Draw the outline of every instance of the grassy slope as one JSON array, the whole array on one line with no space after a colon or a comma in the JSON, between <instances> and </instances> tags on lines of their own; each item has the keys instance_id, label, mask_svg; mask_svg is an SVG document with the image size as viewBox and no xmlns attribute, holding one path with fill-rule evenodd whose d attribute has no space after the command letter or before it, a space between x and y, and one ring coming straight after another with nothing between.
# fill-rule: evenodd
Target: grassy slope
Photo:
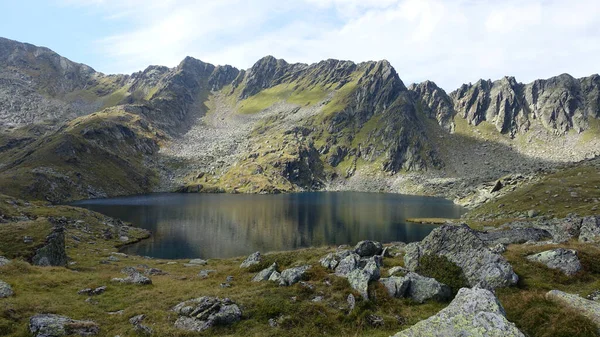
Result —
<instances>
[{"instance_id":1,"label":"grassy slope","mask_svg":"<svg viewBox=\"0 0 600 337\"><path fill-rule=\"evenodd\" d=\"M0 159L7 165L0 169L0 189L5 193L41 200L45 199L60 201L92 197L90 190L113 195L140 193L150 190L157 180L157 176L152 170L145 167L140 147L151 147L160 141L161 135L141 120L140 116L127 113L117 107L103 112L77 118L55 133L41 138L23 148L19 148L0 153Z\"/></svg>"}]
</instances>

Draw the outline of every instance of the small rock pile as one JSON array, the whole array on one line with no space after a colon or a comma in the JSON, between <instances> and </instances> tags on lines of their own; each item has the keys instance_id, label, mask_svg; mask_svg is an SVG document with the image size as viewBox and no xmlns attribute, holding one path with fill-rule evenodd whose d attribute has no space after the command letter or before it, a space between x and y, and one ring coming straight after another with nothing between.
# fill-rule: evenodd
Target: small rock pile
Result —
<instances>
[{"instance_id":1,"label":"small rock pile","mask_svg":"<svg viewBox=\"0 0 600 337\"><path fill-rule=\"evenodd\" d=\"M179 316L175 323L175 327L182 330L193 332L202 332L214 326L231 324L241 320L242 313L238 305L229 299L220 299L217 297L211 297L205 296L177 304L172 310Z\"/></svg>"}]
</instances>

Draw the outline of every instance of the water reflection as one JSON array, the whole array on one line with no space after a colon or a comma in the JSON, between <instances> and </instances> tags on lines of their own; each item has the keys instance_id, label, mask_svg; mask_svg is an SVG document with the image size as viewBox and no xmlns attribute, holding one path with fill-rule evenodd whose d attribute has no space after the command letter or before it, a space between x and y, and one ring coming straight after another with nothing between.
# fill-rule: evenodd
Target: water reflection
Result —
<instances>
[{"instance_id":1,"label":"water reflection","mask_svg":"<svg viewBox=\"0 0 600 337\"><path fill-rule=\"evenodd\" d=\"M241 256L259 250L263 252L313 246L351 244L364 239L371 239L384 242L399 241L410 242L420 240L432 230L432 226L406 223L404 219L412 217L459 217L464 210L446 199L392 194L347 192L316 192L309 193L270 195L189 194L154 194L122 198L81 201L74 204L111 216L116 217L152 231L153 236L149 239L125 248L124 252L161 258L185 258L198 257L207 258Z\"/></svg>"}]
</instances>

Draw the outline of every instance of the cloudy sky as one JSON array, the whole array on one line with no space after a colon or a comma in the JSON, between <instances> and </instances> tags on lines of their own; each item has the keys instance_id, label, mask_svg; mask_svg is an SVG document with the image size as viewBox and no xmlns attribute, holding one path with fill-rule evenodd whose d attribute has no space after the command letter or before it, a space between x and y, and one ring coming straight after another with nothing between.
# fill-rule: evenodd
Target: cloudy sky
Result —
<instances>
[{"instance_id":1,"label":"cloudy sky","mask_svg":"<svg viewBox=\"0 0 600 337\"><path fill-rule=\"evenodd\" d=\"M360 61L388 59L406 84L430 79L449 91L466 82L474 82L480 78L496 79L505 75L516 76L518 81L526 82L567 72L578 77L600 72L600 0L285 0L38 0L0 1L0 36L48 47L75 61L87 64L104 73L129 73L140 70L151 64L175 66L187 55L216 64L230 64L240 68L248 68L262 56L271 55L293 62L310 63L329 58Z\"/></svg>"}]
</instances>

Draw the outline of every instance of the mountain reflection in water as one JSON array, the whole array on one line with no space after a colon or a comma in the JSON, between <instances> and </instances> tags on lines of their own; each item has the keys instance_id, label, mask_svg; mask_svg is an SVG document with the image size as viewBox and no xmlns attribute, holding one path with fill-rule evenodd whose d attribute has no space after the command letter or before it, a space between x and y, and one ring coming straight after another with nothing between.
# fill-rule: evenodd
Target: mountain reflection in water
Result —
<instances>
[{"instance_id":1,"label":"mountain reflection in water","mask_svg":"<svg viewBox=\"0 0 600 337\"><path fill-rule=\"evenodd\" d=\"M384 242L400 241L409 242L422 240L435 226L406 223L405 218L427 217L458 218L464 212L463 208L441 198L379 193L341 192L310 192L306 193L269 195L196 194L153 194L129 197L80 201L73 204L130 222L135 225L152 231L153 237L122 249L126 253L162 258L223 258L246 255L255 251L265 252L296 249L303 247L348 244L354 244L358 241L368 239Z\"/></svg>"}]
</instances>

